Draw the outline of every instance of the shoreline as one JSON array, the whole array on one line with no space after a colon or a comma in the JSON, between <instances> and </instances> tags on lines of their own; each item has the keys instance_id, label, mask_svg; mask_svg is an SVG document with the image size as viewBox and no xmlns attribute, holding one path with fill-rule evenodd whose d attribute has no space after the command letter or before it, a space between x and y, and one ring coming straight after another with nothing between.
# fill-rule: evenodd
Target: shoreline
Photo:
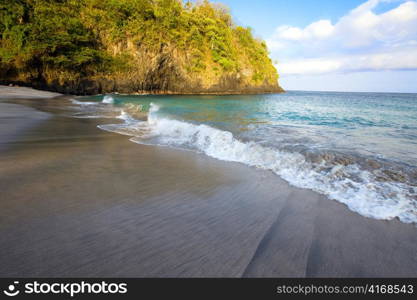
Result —
<instances>
[{"instance_id":1,"label":"shoreline","mask_svg":"<svg viewBox=\"0 0 417 300\"><path fill-rule=\"evenodd\" d=\"M47 93L52 93L58 95L66 95L78 97L87 96L103 95L108 94L131 95L185 95L189 96L196 95L216 95L220 96L225 95L255 95L268 94L285 93L285 89L279 88L276 90L261 90L257 92L257 88L251 88L246 91L234 91L212 92L208 91L196 92L178 92L166 90L167 91L150 91L127 93L120 93L116 91L109 92L105 93L91 94L74 94L70 93L68 94L64 94L56 92L51 89L41 89L35 88L30 85L20 82L9 82L14 86L9 86L7 81L6 85L0 84L1 92L5 88L9 88L11 89L16 88L20 88L31 89L35 91L41 91ZM46 93L45 96L49 97Z\"/></svg>"},{"instance_id":2,"label":"shoreline","mask_svg":"<svg viewBox=\"0 0 417 300\"><path fill-rule=\"evenodd\" d=\"M13 85L13 86L0 85L0 100L3 99L26 98L51 98L61 96L63 96L63 94L44 90L35 89L31 87L21 86L17 86Z\"/></svg>"},{"instance_id":3,"label":"shoreline","mask_svg":"<svg viewBox=\"0 0 417 300\"><path fill-rule=\"evenodd\" d=\"M14 93L15 101L0 90L1 100L9 99L0 116L4 129L13 128L17 124L28 124L22 131L2 133L13 136L13 141L2 142L8 147L0 150L2 200L0 204L0 243L4 245L0 251L1 277L31 276L65 277L260 277L417 277L415 250L417 246L416 226L395 220L388 221L369 219L349 210L346 206L309 190L292 187L271 172L253 168L237 163L221 161L196 153L161 147L139 145L129 141L127 137L97 129L96 124L103 120L71 118L54 113L66 108L66 101L57 98L41 99L35 91L33 101L27 94ZM39 109L48 116L31 124ZM10 119L11 109L20 110L21 115Z\"/></svg>"}]
</instances>

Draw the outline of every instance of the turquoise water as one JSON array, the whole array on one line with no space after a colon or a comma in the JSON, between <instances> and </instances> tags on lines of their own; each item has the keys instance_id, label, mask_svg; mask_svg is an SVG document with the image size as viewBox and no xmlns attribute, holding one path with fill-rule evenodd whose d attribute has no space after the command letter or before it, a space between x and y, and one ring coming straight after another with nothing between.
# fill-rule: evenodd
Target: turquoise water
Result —
<instances>
[{"instance_id":1,"label":"turquoise water","mask_svg":"<svg viewBox=\"0 0 417 300\"><path fill-rule=\"evenodd\" d=\"M255 167L271 170L294 186L312 189L346 205L351 209L363 215L380 219L398 218L404 222L417 223L417 94L349 93L321 92L293 92L283 94L224 96L129 96L115 95L86 97L74 101L77 117L108 117L109 121L99 125L101 129L131 136L131 141L138 143L165 146L197 151L218 159L243 163ZM112 118L120 119L116 123Z\"/></svg>"}]
</instances>

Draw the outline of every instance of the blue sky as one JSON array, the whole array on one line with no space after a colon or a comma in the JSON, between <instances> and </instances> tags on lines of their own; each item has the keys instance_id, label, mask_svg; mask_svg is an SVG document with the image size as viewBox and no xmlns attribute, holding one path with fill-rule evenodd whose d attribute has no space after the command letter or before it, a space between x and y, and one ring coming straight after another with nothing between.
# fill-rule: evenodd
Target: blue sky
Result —
<instances>
[{"instance_id":1,"label":"blue sky","mask_svg":"<svg viewBox=\"0 0 417 300\"><path fill-rule=\"evenodd\" d=\"M335 20L346 13L346 12L362 3L362 0L338 1L330 0L316 1L312 0L308 1L294 0L259 0L255 1L241 0L222 0L213 2L220 2L227 5L230 8L235 20L239 23L253 28L255 32L265 38L273 34L276 28L281 25L305 26L318 19L325 19L329 18Z\"/></svg>"},{"instance_id":2,"label":"blue sky","mask_svg":"<svg viewBox=\"0 0 417 300\"><path fill-rule=\"evenodd\" d=\"M417 1L385 0L314 1L300 0L285 1L281 0L262 0L254 1L222 0L218 2L228 5L237 24L253 27L256 35L266 40L281 77L280 82L285 89L310 90L359 91L398 92L417 92Z\"/></svg>"}]
</instances>

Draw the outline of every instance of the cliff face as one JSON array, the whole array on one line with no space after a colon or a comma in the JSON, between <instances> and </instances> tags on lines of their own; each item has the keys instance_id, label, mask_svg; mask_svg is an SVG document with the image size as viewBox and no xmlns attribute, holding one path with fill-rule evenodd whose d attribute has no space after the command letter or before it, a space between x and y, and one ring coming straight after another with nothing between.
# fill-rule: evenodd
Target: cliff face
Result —
<instances>
[{"instance_id":1,"label":"cliff face","mask_svg":"<svg viewBox=\"0 0 417 300\"><path fill-rule=\"evenodd\" d=\"M7 4L1 9L0 80L4 83L13 82L65 93L78 94L92 94L116 92L123 93L196 93L270 93L283 91L278 84L278 74L269 58L265 43L253 37L250 30L233 24L230 15L225 8L205 2L193 5L176 0L93 0L71 1L23 0Z\"/></svg>"}]
</instances>

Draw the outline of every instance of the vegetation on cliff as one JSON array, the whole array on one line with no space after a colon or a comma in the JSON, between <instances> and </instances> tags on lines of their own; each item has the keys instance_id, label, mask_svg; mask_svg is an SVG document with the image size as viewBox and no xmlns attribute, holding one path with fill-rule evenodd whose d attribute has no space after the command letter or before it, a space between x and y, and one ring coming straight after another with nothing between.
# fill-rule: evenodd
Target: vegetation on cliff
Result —
<instances>
[{"instance_id":1,"label":"vegetation on cliff","mask_svg":"<svg viewBox=\"0 0 417 300\"><path fill-rule=\"evenodd\" d=\"M4 1L0 2L0 80L4 82L19 82L63 92L79 94L113 92L197 93L238 92L276 92L281 90L277 83L278 75L269 57L265 43L253 37L251 30L234 24L226 7L206 1L194 3L177 0L20 0Z\"/></svg>"}]
</instances>

